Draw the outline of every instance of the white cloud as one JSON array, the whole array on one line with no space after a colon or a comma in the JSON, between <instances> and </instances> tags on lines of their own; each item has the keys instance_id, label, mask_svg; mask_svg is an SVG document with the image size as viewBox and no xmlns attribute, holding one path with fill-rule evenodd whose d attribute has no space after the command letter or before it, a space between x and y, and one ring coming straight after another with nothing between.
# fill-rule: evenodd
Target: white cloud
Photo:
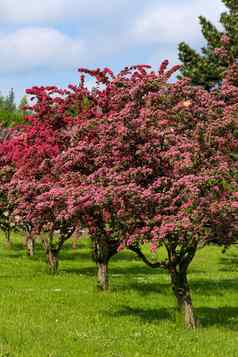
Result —
<instances>
[{"instance_id":1,"label":"white cloud","mask_svg":"<svg viewBox=\"0 0 238 357\"><path fill-rule=\"evenodd\" d=\"M40 21L45 21L45 19L52 21L57 20L61 15L64 10L65 2L64 0L47 0L40 1L28 0L1 0L0 5L0 22L4 23L8 22L12 23L16 23Z\"/></svg>"},{"instance_id":2,"label":"white cloud","mask_svg":"<svg viewBox=\"0 0 238 357\"><path fill-rule=\"evenodd\" d=\"M13 72L15 73L34 70L37 69L52 69L54 70L71 68L80 64L85 54L84 45L82 41L78 39L74 39L54 29L50 28L32 27L34 28L23 28L9 34L0 34L0 48L5 49L1 52L0 61L0 71L9 73Z\"/></svg>"},{"instance_id":3,"label":"white cloud","mask_svg":"<svg viewBox=\"0 0 238 357\"><path fill-rule=\"evenodd\" d=\"M101 15L106 16L121 9L124 5L128 5L128 0L109 0L111 1L103 0L45 0L41 1L35 0L0 0L0 24L34 24L46 24L59 21L66 22L74 19L77 20L86 16L96 16Z\"/></svg>"},{"instance_id":4,"label":"white cloud","mask_svg":"<svg viewBox=\"0 0 238 357\"><path fill-rule=\"evenodd\" d=\"M177 44L183 40L191 43L193 47L200 48L202 43L201 31L197 19L198 15L203 14L214 23L224 9L221 0L139 0L135 2L126 0L0 0L0 45L2 49L0 59L1 90L15 87L18 98L25 87L30 87L34 84L54 83L62 86L77 77L75 69L81 66L91 67L98 66L113 66L118 67L126 63L139 62L151 63L158 67L161 60L165 58L171 59L173 63L177 62Z\"/></svg>"},{"instance_id":5,"label":"white cloud","mask_svg":"<svg viewBox=\"0 0 238 357\"><path fill-rule=\"evenodd\" d=\"M201 14L216 23L219 17L219 14L224 10L224 6L220 0L193 0L181 3L181 1L166 2L162 1L153 6L149 6L142 15L137 18L131 32L131 34L138 42L154 44L159 43L177 43L183 40L197 42L201 40L201 32L197 17Z\"/></svg>"}]
</instances>

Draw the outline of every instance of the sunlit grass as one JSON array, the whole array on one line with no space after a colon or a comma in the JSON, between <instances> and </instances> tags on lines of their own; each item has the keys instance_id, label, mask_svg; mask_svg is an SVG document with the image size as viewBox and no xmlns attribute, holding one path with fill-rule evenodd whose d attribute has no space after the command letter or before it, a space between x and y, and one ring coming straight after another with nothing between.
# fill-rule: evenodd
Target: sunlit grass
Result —
<instances>
[{"instance_id":1,"label":"sunlit grass","mask_svg":"<svg viewBox=\"0 0 238 357\"><path fill-rule=\"evenodd\" d=\"M73 255L70 242L62 251L59 272L56 276L48 275L44 255L38 246L35 258L28 258L19 240L15 238L11 250L6 247L2 237L0 248L0 356L50 356L54 357L77 356L83 357L98 356L113 356L117 357L132 356L184 357L188 356L215 357L238 357L238 248L233 248L224 255L219 248L211 247L200 250L190 269L189 278L191 283L194 306L202 326L196 331L188 331L175 323L175 301L170 289L169 278L166 273L148 268L129 252L122 252L113 259L110 268L110 277L111 291L104 293L97 292L95 280L95 266L90 257L90 251L86 242L80 241L77 253Z\"/></svg>"}]
</instances>

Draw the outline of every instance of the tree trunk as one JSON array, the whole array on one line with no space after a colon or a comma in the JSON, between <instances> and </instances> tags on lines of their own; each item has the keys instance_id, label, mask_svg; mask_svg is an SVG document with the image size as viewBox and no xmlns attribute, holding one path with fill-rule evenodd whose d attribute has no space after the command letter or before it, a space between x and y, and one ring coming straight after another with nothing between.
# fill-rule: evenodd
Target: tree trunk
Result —
<instances>
[{"instance_id":1,"label":"tree trunk","mask_svg":"<svg viewBox=\"0 0 238 357\"><path fill-rule=\"evenodd\" d=\"M34 239L31 237L27 237L26 240L26 246L27 254L32 257L33 255L34 257Z\"/></svg>"},{"instance_id":2,"label":"tree trunk","mask_svg":"<svg viewBox=\"0 0 238 357\"><path fill-rule=\"evenodd\" d=\"M77 253L77 244L80 237L81 236L79 236L75 233L72 237L72 246L73 254L76 255Z\"/></svg>"},{"instance_id":3,"label":"tree trunk","mask_svg":"<svg viewBox=\"0 0 238 357\"><path fill-rule=\"evenodd\" d=\"M8 228L5 230L5 234L6 242L8 247L11 247L11 238L10 240L11 234L11 230L12 229Z\"/></svg>"},{"instance_id":4,"label":"tree trunk","mask_svg":"<svg viewBox=\"0 0 238 357\"><path fill-rule=\"evenodd\" d=\"M108 290L109 288L108 266L108 263L112 255L110 242L106 239L101 238L97 238L92 240L92 255L97 265L97 285L100 290Z\"/></svg>"},{"instance_id":5,"label":"tree trunk","mask_svg":"<svg viewBox=\"0 0 238 357\"><path fill-rule=\"evenodd\" d=\"M187 279L187 274L188 273L179 271L179 272L175 270L175 271L171 272L171 275L172 287L176 297L179 316L181 316L184 322L184 325L189 328L196 328L197 324L197 322L194 316L191 296L189 287Z\"/></svg>"},{"instance_id":6,"label":"tree trunk","mask_svg":"<svg viewBox=\"0 0 238 357\"><path fill-rule=\"evenodd\" d=\"M47 254L48 264L49 272L53 274L55 274L57 272L58 268L58 263L59 265L58 258L58 252L56 250L52 249L49 248Z\"/></svg>"},{"instance_id":7,"label":"tree trunk","mask_svg":"<svg viewBox=\"0 0 238 357\"><path fill-rule=\"evenodd\" d=\"M108 270L108 262L104 262L106 263L97 263L98 270L97 274L97 278L98 288L102 290L108 290L109 288Z\"/></svg>"},{"instance_id":8,"label":"tree trunk","mask_svg":"<svg viewBox=\"0 0 238 357\"><path fill-rule=\"evenodd\" d=\"M49 273L55 274L57 272L59 263L58 257L59 251L59 249L55 248L53 248L49 238L45 238L45 236L42 241L45 252L47 257L48 267Z\"/></svg>"}]
</instances>

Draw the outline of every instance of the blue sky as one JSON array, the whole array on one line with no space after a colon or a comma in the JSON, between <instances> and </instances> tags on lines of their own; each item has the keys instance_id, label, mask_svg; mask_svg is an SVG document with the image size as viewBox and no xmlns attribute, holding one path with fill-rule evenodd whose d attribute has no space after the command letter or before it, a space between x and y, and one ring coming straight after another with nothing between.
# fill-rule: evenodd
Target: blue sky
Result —
<instances>
[{"instance_id":1,"label":"blue sky","mask_svg":"<svg viewBox=\"0 0 238 357\"><path fill-rule=\"evenodd\" d=\"M1 50L0 61L0 91L5 95L10 88L14 88L18 100L24 94L24 90L34 85L56 84L63 87L70 83L76 83L78 79L77 68L83 66L91 68L109 66L116 72L126 65L142 63L152 64L156 69L163 59L169 59L172 64L177 63L177 44L183 39L197 49L204 45L197 18L201 14L207 16L215 24L224 8L220 0L81 0L0 0L0 46Z\"/></svg>"}]
</instances>

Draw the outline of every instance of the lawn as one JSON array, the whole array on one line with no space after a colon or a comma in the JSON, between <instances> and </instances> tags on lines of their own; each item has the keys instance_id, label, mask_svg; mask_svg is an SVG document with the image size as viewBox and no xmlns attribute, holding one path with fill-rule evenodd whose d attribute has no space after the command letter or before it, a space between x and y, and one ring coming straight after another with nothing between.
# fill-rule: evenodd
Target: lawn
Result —
<instances>
[{"instance_id":1,"label":"lawn","mask_svg":"<svg viewBox=\"0 0 238 357\"><path fill-rule=\"evenodd\" d=\"M0 307L1 322L0 329L0 356L71 357L107 356L122 357L132 356L185 357L190 356L213 357L238 357L238 248L232 248L225 255L217 247L209 247L199 251L190 269L189 278L191 283L194 306L202 326L195 331L186 330L175 321L175 301L171 292L168 275L159 270L152 270L136 259L132 253L125 251L114 257L110 266L110 275L111 291L102 293L96 290L95 277L95 266L91 259L87 242L81 240L77 253L73 255L70 243L62 250L59 272L55 277L47 274L44 255L39 248L34 258L27 258L18 238L15 237L13 247L8 249L1 238L0 253L0 280L1 284Z\"/></svg>"}]
</instances>

